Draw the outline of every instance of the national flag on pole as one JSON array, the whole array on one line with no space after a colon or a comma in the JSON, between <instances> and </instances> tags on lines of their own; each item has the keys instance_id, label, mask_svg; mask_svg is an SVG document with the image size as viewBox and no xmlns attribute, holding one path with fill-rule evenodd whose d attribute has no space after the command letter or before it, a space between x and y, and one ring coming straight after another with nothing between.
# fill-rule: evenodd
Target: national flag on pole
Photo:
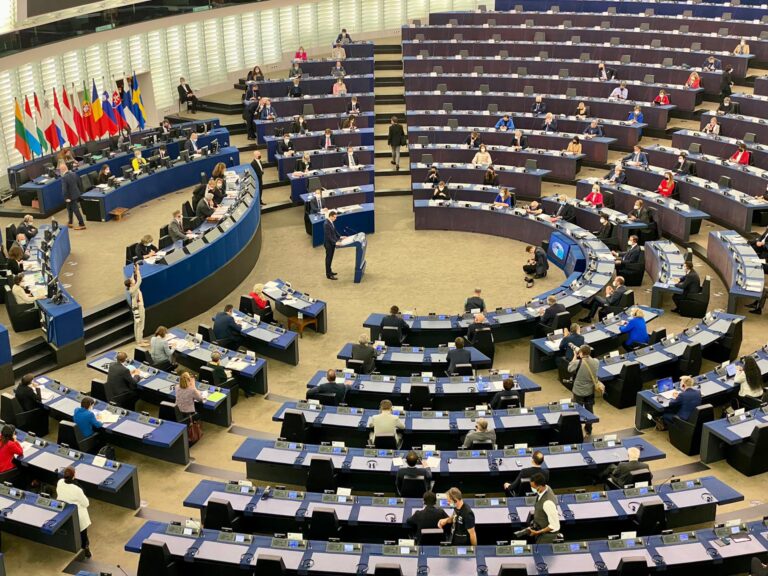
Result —
<instances>
[{"instance_id":1,"label":"national flag on pole","mask_svg":"<svg viewBox=\"0 0 768 576\"><path fill-rule=\"evenodd\" d=\"M131 90L125 90L121 101L122 103L122 113L126 120L132 131L139 129L139 124L133 112L131 105Z\"/></svg>"},{"instance_id":2,"label":"national flag on pole","mask_svg":"<svg viewBox=\"0 0 768 576\"><path fill-rule=\"evenodd\" d=\"M101 106L104 114L102 120L106 128L111 135L116 134L119 129L118 120L112 106L108 92L105 90L102 94Z\"/></svg>"},{"instance_id":3,"label":"national flag on pole","mask_svg":"<svg viewBox=\"0 0 768 576\"><path fill-rule=\"evenodd\" d=\"M53 88L53 119L54 123L60 143L60 147L67 143L66 133L64 119L62 113L61 108L55 88Z\"/></svg>"},{"instance_id":4,"label":"national flag on pole","mask_svg":"<svg viewBox=\"0 0 768 576\"><path fill-rule=\"evenodd\" d=\"M62 107L64 127L67 141L73 146L78 144L80 140L75 121L71 103L68 95L65 86L62 86Z\"/></svg>"},{"instance_id":5,"label":"national flag on pole","mask_svg":"<svg viewBox=\"0 0 768 576\"><path fill-rule=\"evenodd\" d=\"M31 160L31 152L26 137L26 130L24 125L24 121L18 100L15 100L15 147L24 159L26 161Z\"/></svg>"},{"instance_id":6,"label":"national flag on pole","mask_svg":"<svg viewBox=\"0 0 768 576\"><path fill-rule=\"evenodd\" d=\"M58 131L54 122L49 101L44 98L42 111L43 125L45 138L50 145L52 151L53 151L61 147L62 143L59 137Z\"/></svg>"},{"instance_id":7,"label":"national flag on pole","mask_svg":"<svg viewBox=\"0 0 768 576\"><path fill-rule=\"evenodd\" d=\"M97 138L103 136L107 131L107 123L103 120L104 116L101 101L95 83L95 79L92 79L91 110L93 124L96 130L95 135Z\"/></svg>"},{"instance_id":8,"label":"national flag on pole","mask_svg":"<svg viewBox=\"0 0 768 576\"><path fill-rule=\"evenodd\" d=\"M24 117L23 119L25 131L25 139L32 155L42 155L42 145L36 137L36 128L28 98L25 95L24 110Z\"/></svg>"},{"instance_id":9,"label":"national flag on pole","mask_svg":"<svg viewBox=\"0 0 768 576\"><path fill-rule=\"evenodd\" d=\"M84 127L88 135L88 140L94 140L98 138L97 133L98 131L94 123L89 93L84 80L83 85L84 89L83 96L82 114Z\"/></svg>"},{"instance_id":10,"label":"national flag on pole","mask_svg":"<svg viewBox=\"0 0 768 576\"><path fill-rule=\"evenodd\" d=\"M131 97L132 111L139 125L140 129L144 129L146 121L146 112L143 105L143 101L141 97L141 92L135 71L133 74L131 86Z\"/></svg>"},{"instance_id":11,"label":"national flag on pole","mask_svg":"<svg viewBox=\"0 0 768 576\"><path fill-rule=\"evenodd\" d=\"M129 128L125 117L123 111L122 105L122 101L119 94L117 90L115 90L112 95L111 100L111 105L114 112L118 130L122 130L124 128Z\"/></svg>"},{"instance_id":12,"label":"national flag on pole","mask_svg":"<svg viewBox=\"0 0 768 576\"><path fill-rule=\"evenodd\" d=\"M33 95L34 99L34 110L37 136L37 140L39 141L44 153L48 153L48 144L44 134L45 126L43 120L41 107L37 96L35 92Z\"/></svg>"},{"instance_id":13,"label":"national flag on pole","mask_svg":"<svg viewBox=\"0 0 768 576\"><path fill-rule=\"evenodd\" d=\"M78 135L80 142L85 143L90 139L89 134L83 115L83 106L80 100L80 96L77 90L75 89L73 84L71 103L74 125Z\"/></svg>"}]
</instances>

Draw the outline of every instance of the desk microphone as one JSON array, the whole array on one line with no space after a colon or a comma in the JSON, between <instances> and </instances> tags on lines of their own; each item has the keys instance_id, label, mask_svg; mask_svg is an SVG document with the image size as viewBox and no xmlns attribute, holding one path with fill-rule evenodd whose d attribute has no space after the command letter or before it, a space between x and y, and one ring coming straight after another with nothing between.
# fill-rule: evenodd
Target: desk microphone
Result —
<instances>
[{"instance_id":1,"label":"desk microphone","mask_svg":"<svg viewBox=\"0 0 768 576\"><path fill-rule=\"evenodd\" d=\"M358 233L348 226L345 225L344 228L345 233L347 233L352 236L356 235Z\"/></svg>"},{"instance_id":2,"label":"desk microphone","mask_svg":"<svg viewBox=\"0 0 768 576\"><path fill-rule=\"evenodd\" d=\"M657 491L659 495L661 495L663 486L666 484L670 484L672 480L673 480L677 479L675 474L673 474L658 485Z\"/></svg>"}]
</instances>

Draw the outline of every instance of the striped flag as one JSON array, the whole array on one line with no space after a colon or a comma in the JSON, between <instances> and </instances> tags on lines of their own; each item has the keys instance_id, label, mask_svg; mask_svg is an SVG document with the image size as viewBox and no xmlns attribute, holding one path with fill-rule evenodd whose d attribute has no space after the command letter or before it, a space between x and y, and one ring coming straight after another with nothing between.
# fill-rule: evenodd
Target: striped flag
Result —
<instances>
[{"instance_id":1,"label":"striped flag","mask_svg":"<svg viewBox=\"0 0 768 576\"><path fill-rule=\"evenodd\" d=\"M104 119L104 113L102 107L102 102L97 90L95 83L95 79L92 79L91 107L92 123L96 130L95 135L97 137L101 137L108 131L108 125Z\"/></svg>"},{"instance_id":2,"label":"striped flag","mask_svg":"<svg viewBox=\"0 0 768 576\"><path fill-rule=\"evenodd\" d=\"M25 95L24 110L24 115L23 119L25 131L25 137L30 150L31 154L40 156L43 152L42 145L39 141L36 136L37 131L30 107L28 98Z\"/></svg>"},{"instance_id":3,"label":"striped flag","mask_svg":"<svg viewBox=\"0 0 768 576\"><path fill-rule=\"evenodd\" d=\"M98 138L97 133L98 132L93 120L92 109L88 90L84 80L83 85L84 89L83 94L82 114L84 127L88 135L88 140L94 140Z\"/></svg>"},{"instance_id":4,"label":"striped flag","mask_svg":"<svg viewBox=\"0 0 768 576\"><path fill-rule=\"evenodd\" d=\"M132 131L139 129L139 124L133 112L131 102L131 94L130 90L125 90L122 100L122 112L126 120Z\"/></svg>"},{"instance_id":5,"label":"striped flag","mask_svg":"<svg viewBox=\"0 0 768 576\"><path fill-rule=\"evenodd\" d=\"M57 129L53 119L53 113L52 115L50 104L47 99L44 98L42 112L43 124L45 138L50 145L52 151L53 151L60 147L62 143L59 137Z\"/></svg>"},{"instance_id":6,"label":"striped flag","mask_svg":"<svg viewBox=\"0 0 768 576\"><path fill-rule=\"evenodd\" d=\"M71 103L74 125L78 135L80 142L85 143L90 139L88 130L83 117L83 106L81 103L78 91L75 89L73 83L72 90Z\"/></svg>"},{"instance_id":7,"label":"striped flag","mask_svg":"<svg viewBox=\"0 0 768 576\"><path fill-rule=\"evenodd\" d=\"M76 127L73 110L65 86L62 86L62 107L64 127L67 141L73 146L79 144L80 138Z\"/></svg>"},{"instance_id":8,"label":"striped flag","mask_svg":"<svg viewBox=\"0 0 768 576\"><path fill-rule=\"evenodd\" d=\"M65 124L61 108L55 88L53 88L53 121L60 143L60 147L67 143Z\"/></svg>"},{"instance_id":9,"label":"striped flag","mask_svg":"<svg viewBox=\"0 0 768 576\"><path fill-rule=\"evenodd\" d=\"M135 71L134 70L131 86L131 103L132 111L141 129L143 130L146 122L146 114L141 96L141 92Z\"/></svg>"},{"instance_id":10,"label":"striped flag","mask_svg":"<svg viewBox=\"0 0 768 576\"><path fill-rule=\"evenodd\" d=\"M21 155L25 161L30 160L31 156L31 152L26 137L26 130L24 125L24 121L18 100L15 100L15 148Z\"/></svg>"},{"instance_id":11,"label":"striped flag","mask_svg":"<svg viewBox=\"0 0 768 576\"><path fill-rule=\"evenodd\" d=\"M35 121L37 129L37 140L39 141L44 153L48 153L48 144L45 137L44 132L45 126L43 122L41 107L36 93L33 94L34 100L34 107Z\"/></svg>"},{"instance_id":12,"label":"striped flag","mask_svg":"<svg viewBox=\"0 0 768 576\"><path fill-rule=\"evenodd\" d=\"M118 120L112 106L108 92L104 91L102 94L101 104L103 112L102 122L104 123L105 127L110 134L116 134L119 129L119 125Z\"/></svg>"}]
</instances>

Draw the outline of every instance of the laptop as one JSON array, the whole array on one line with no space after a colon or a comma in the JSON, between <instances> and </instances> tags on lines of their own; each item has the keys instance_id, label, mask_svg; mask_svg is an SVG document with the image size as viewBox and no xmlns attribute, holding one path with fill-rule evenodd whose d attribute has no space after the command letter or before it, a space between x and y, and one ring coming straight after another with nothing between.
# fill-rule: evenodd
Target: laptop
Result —
<instances>
[{"instance_id":1,"label":"laptop","mask_svg":"<svg viewBox=\"0 0 768 576\"><path fill-rule=\"evenodd\" d=\"M656 385L658 393L663 393L674 389L674 382L672 377L669 377L658 380Z\"/></svg>"}]
</instances>

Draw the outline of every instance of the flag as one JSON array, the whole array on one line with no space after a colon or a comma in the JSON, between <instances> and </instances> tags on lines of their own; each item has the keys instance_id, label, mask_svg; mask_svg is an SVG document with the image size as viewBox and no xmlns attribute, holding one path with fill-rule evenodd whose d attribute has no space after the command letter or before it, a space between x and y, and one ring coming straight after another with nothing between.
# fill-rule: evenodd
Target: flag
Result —
<instances>
[{"instance_id":1,"label":"flag","mask_svg":"<svg viewBox=\"0 0 768 576\"><path fill-rule=\"evenodd\" d=\"M42 110L43 126L45 138L50 145L52 151L53 151L61 147L62 143L59 138L58 131L54 122L49 101L44 98Z\"/></svg>"},{"instance_id":2,"label":"flag","mask_svg":"<svg viewBox=\"0 0 768 576\"><path fill-rule=\"evenodd\" d=\"M21 154L25 161L30 160L31 156L31 152L26 137L26 130L24 125L24 121L18 99L15 102L15 149Z\"/></svg>"},{"instance_id":3,"label":"flag","mask_svg":"<svg viewBox=\"0 0 768 576\"><path fill-rule=\"evenodd\" d=\"M110 100L108 92L104 91L102 94L102 99L101 104L104 115L102 119L107 131L112 135L117 133L119 129L118 121Z\"/></svg>"},{"instance_id":4,"label":"flag","mask_svg":"<svg viewBox=\"0 0 768 576\"><path fill-rule=\"evenodd\" d=\"M55 88L53 88L53 118L54 124L60 144L60 147L67 143L66 133L64 119L62 113L61 108Z\"/></svg>"},{"instance_id":5,"label":"flag","mask_svg":"<svg viewBox=\"0 0 768 576\"><path fill-rule=\"evenodd\" d=\"M40 156L43 152L42 145L36 136L37 130L33 118L28 98L25 95L24 113L24 117L23 119L25 131L25 138L29 147L31 154Z\"/></svg>"},{"instance_id":6,"label":"flag","mask_svg":"<svg viewBox=\"0 0 768 576\"><path fill-rule=\"evenodd\" d=\"M139 126L139 124L135 116L131 107L131 92L127 89L123 94L122 101L122 113L125 118L128 125L132 131L137 130Z\"/></svg>"},{"instance_id":7,"label":"flag","mask_svg":"<svg viewBox=\"0 0 768 576\"><path fill-rule=\"evenodd\" d=\"M141 93L136 74L134 71L131 86L131 105L132 111L139 125L140 129L144 129L146 118L146 113L143 105L143 101L141 97Z\"/></svg>"},{"instance_id":8,"label":"flag","mask_svg":"<svg viewBox=\"0 0 768 576\"><path fill-rule=\"evenodd\" d=\"M72 106L65 87L62 85L62 107L64 127L67 141L73 146L78 144L80 140L73 114Z\"/></svg>"},{"instance_id":9,"label":"flag","mask_svg":"<svg viewBox=\"0 0 768 576\"><path fill-rule=\"evenodd\" d=\"M84 92L83 90L83 102L82 110L83 122L86 133L87 132L89 140L94 140L98 138L97 133L97 129L94 124L90 99L87 87L83 81Z\"/></svg>"},{"instance_id":10,"label":"flag","mask_svg":"<svg viewBox=\"0 0 768 576\"><path fill-rule=\"evenodd\" d=\"M83 143L87 142L90 138L83 115L83 106L80 101L80 97L78 92L73 85L71 104L74 124L79 140Z\"/></svg>"},{"instance_id":11,"label":"flag","mask_svg":"<svg viewBox=\"0 0 768 576\"><path fill-rule=\"evenodd\" d=\"M107 123L103 120L104 116L100 98L95 84L95 79L92 79L91 110L93 125L96 131L93 135L97 138L102 137L107 131Z\"/></svg>"},{"instance_id":12,"label":"flag","mask_svg":"<svg viewBox=\"0 0 768 576\"><path fill-rule=\"evenodd\" d=\"M44 133L45 126L43 122L42 114L40 104L35 92L33 95L34 99L34 110L37 135L37 139L41 146L44 153L48 153L48 145Z\"/></svg>"},{"instance_id":13,"label":"flag","mask_svg":"<svg viewBox=\"0 0 768 576\"><path fill-rule=\"evenodd\" d=\"M118 130L122 130L124 128L130 128L125 117L123 110L122 101L119 94L117 90L115 90L112 95L111 101L111 105L114 112Z\"/></svg>"}]
</instances>

